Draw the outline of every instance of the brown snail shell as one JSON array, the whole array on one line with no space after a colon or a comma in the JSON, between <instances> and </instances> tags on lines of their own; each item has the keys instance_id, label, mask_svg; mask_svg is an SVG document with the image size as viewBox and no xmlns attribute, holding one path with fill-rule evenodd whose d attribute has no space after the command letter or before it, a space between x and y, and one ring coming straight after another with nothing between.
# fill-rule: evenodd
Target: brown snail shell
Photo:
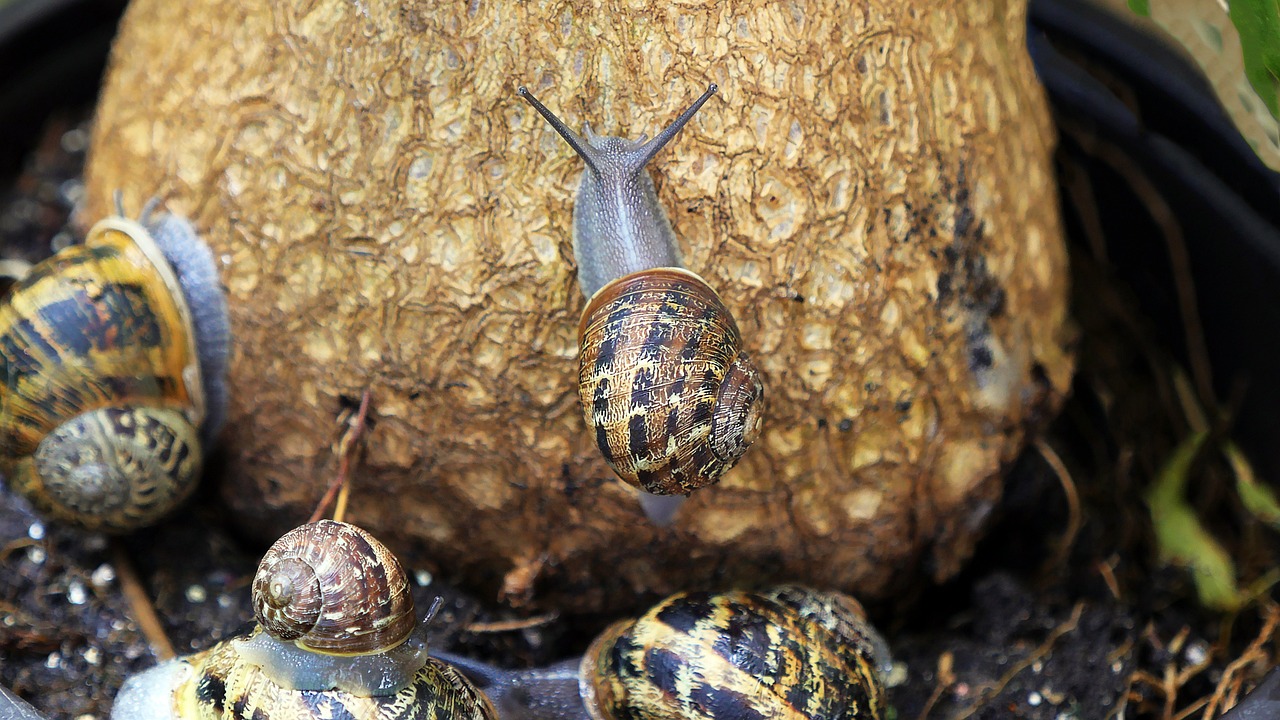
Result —
<instances>
[{"instance_id":1,"label":"brown snail shell","mask_svg":"<svg viewBox=\"0 0 1280 720\"><path fill-rule=\"evenodd\" d=\"M594 641L581 662L580 678L582 697L593 720L656 720L675 717L685 720L726 720L749 717L772 718L836 718L878 720L884 717L885 703L881 666L888 660L881 643L865 620L860 605L850 597L791 585L766 592L684 593L667 598L640 617L612 625Z\"/></svg>"},{"instance_id":2,"label":"brown snail shell","mask_svg":"<svg viewBox=\"0 0 1280 720\"><path fill-rule=\"evenodd\" d=\"M742 337L733 317L713 289L696 274L680 268L656 268L626 275L605 285L588 301L579 326L579 386L584 415L608 464L627 483L658 495L683 494L712 483L733 466L760 433L764 414L763 384L753 363L742 349Z\"/></svg>"},{"instance_id":3,"label":"brown snail shell","mask_svg":"<svg viewBox=\"0 0 1280 720\"><path fill-rule=\"evenodd\" d=\"M789 585L760 592L684 593L666 598L637 619L615 623L597 638L583 657L532 670L507 670L450 653L432 651L434 656L447 660L480 685L506 720L740 720L747 718L882 720L886 715L883 681L892 667L888 645L867 620L857 600L842 594Z\"/></svg>"},{"instance_id":4,"label":"brown snail shell","mask_svg":"<svg viewBox=\"0 0 1280 720\"><path fill-rule=\"evenodd\" d=\"M0 306L0 468L16 490L49 516L90 529L121 533L156 521L190 494L198 481L205 444L214 440L226 407L225 373L229 341L226 306L212 254L187 221L170 213L153 217L151 203L136 222L119 214L96 223L82 245L71 246L38 264L13 287Z\"/></svg>"},{"instance_id":5,"label":"brown snail shell","mask_svg":"<svg viewBox=\"0 0 1280 720\"><path fill-rule=\"evenodd\" d=\"M294 640L300 646L313 651L338 654L365 654L385 651L403 642L413 631L416 624L413 601L406 575L396 556L370 534L352 524L323 520L296 528L282 536L264 556L255 575L252 591L255 616L264 629L281 640Z\"/></svg>"}]
</instances>

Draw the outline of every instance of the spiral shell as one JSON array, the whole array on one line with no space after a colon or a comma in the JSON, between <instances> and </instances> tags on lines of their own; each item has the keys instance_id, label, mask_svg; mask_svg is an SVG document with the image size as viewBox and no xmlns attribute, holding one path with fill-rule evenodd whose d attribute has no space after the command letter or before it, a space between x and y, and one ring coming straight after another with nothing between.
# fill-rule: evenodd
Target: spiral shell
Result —
<instances>
[{"instance_id":1,"label":"spiral shell","mask_svg":"<svg viewBox=\"0 0 1280 720\"><path fill-rule=\"evenodd\" d=\"M579 326L580 359L579 386L584 415L607 462L625 482L658 495L683 494L712 483L733 466L761 431L764 411L763 383L751 360L742 349L742 338L734 319L713 289L697 275L681 268L658 268L625 275L604 286L589 300Z\"/></svg>"},{"instance_id":2,"label":"spiral shell","mask_svg":"<svg viewBox=\"0 0 1280 720\"><path fill-rule=\"evenodd\" d=\"M280 538L263 557L253 581L252 597L256 619L269 633L282 640L290 640L307 649L318 652L349 655L382 652L395 647L409 637L415 626L414 606L406 575L395 555L366 531L345 523L323 520L296 528Z\"/></svg>"},{"instance_id":3,"label":"spiral shell","mask_svg":"<svg viewBox=\"0 0 1280 720\"><path fill-rule=\"evenodd\" d=\"M883 642L871 642L861 608L851 597L788 586L771 592L685 593L670 597L634 621L617 622L598 637L584 657L580 672L582 697L593 720L656 720L668 718L719 720L746 718L855 718L881 720L884 712L884 691L879 666L884 665Z\"/></svg>"},{"instance_id":4,"label":"spiral shell","mask_svg":"<svg viewBox=\"0 0 1280 720\"><path fill-rule=\"evenodd\" d=\"M192 492L198 478L204 441L217 427L208 421L209 399L201 365L205 349L197 345L201 329L213 335L211 359L216 366L226 359L225 308L210 255L186 222L167 215L153 227L166 233L162 245L145 225L120 217L107 218L91 229L84 245L70 247L34 267L0 305L0 375L4 381L0 405L0 467L14 488L48 515L93 529L124 531L153 522ZM204 326L197 328L187 296L191 285L170 258L171 250L181 256L180 267L195 268L198 282L211 298L201 307ZM207 376L216 392L223 392L218 366ZM212 398L220 416L224 398Z\"/></svg>"}]
</instances>

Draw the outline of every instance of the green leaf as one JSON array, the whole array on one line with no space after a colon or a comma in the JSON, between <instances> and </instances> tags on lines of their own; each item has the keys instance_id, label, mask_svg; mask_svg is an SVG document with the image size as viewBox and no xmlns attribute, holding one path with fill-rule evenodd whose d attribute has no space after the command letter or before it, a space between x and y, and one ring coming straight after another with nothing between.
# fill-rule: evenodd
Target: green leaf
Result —
<instances>
[{"instance_id":1,"label":"green leaf","mask_svg":"<svg viewBox=\"0 0 1280 720\"><path fill-rule=\"evenodd\" d=\"M1128 0L1128 8L1136 14L1146 17L1150 16L1149 0Z\"/></svg>"},{"instance_id":2,"label":"green leaf","mask_svg":"<svg viewBox=\"0 0 1280 720\"><path fill-rule=\"evenodd\" d=\"M1161 470L1155 484L1148 491L1146 499L1152 518L1157 542L1162 558L1190 569L1201 603L1210 608L1225 610L1236 610L1246 598L1237 585L1234 564L1227 552L1206 530L1185 498L1185 490L1193 463L1205 442L1208 433L1196 433L1180 444Z\"/></svg>"},{"instance_id":3,"label":"green leaf","mask_svg":"<svg viewBox=\"0 0 1280 720\"><path fill-rule=\"evenodd\" d=\"M1280 0L1229 0L1229 15L1240 36L1246 77L1257 94L1275 117L1280 118L1280 106L1277 101L1277 94L1280 89Z\"/></svg>"},{"instance_id":4,"label":"green leaf","mask_svg":"<svg viewBox=\"0 0 1280 720\"><path fill-rule=\"evenodd\" d=\"M1237 491L1245 508L1256 518L1280 530L1280 502L1271 488L1258 482L1252 467L1245 455L1234 442L1228 442L1223 449L1237 479Z\"/></svg>"}]
</instances>

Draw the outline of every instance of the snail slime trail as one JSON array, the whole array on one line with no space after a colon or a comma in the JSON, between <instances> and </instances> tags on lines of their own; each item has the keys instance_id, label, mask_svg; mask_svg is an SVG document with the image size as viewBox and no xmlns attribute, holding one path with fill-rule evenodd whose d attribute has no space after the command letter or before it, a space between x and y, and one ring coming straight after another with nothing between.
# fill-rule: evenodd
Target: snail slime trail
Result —
<instances>
[{"instance_id":1,"label":"snail slime trail","mask_svg":"<svg viewBox=\"0 0 1280 720\"><path fill-rule=\"evenodd\" d=\"M681 265L674 231L645 168L648 162L671 141L718 89L713 83L689 108L651 140L595 135L587 125L580 137L522 86L518 91L580 156L586 165L573 205L573 244L579 284L588 300L579 324L579 394L585 420L606 462L624 482L663 499L641 497L646 514L656 523L670 524L684 496L715 482L736 463L762 431L765 395L761 377L743 346L742 335L729 309L706 281Z\"/></svg>"}]
</instances>

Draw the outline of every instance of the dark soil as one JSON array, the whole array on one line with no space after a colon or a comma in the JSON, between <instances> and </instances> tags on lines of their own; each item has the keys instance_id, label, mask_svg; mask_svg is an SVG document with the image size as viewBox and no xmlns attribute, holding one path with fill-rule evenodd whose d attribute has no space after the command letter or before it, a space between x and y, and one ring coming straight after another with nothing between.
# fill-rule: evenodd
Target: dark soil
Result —
<instances>
[{"instance_id":1,"label":"dark soil","mask_svg":"<svg viewBox=\"0 0 1280 720\"><path fill-rule=\"evenodd\" d=\"M1231 616L1201 609L1186 572L1158 564L1142 493L1187 427L1170 393L1172 361L1154 344L1122 287L1110 281L1078 244L1075 265L1081 365L1074 396L1044 436L1070 473L1060 478L1043 450L1032 446L1007 474L1005 501L968 570L944 587L927 587L892 607L872 607L898 660L890 696L897 718L1199 718L1215 690L1231 694L1255 684L1275 658L1274 625L1278 609L1269 591ZM201 649L239 630L250 620L248 584L263 548L245 544L232 533L208 487L176 516L158 527L118 540L45 524L20 499L0 494L0 681L55 719L106 718L116 689L127 675L155 663L121 584L132 565L179 653ZM61 228L80 190L76 179L83 157L84 125L55 120L0 208L0 258L37 259L68 235ZM471 632L472 624L514 617L501 609L485 607L421 573L416 591L422 608L438 593L447 601L436 623L435 647L457 649L513 667L545 663L582 650L587 632L555 619L514 632ZM1236 558L1244 582L1254 581L1276 564L1278 537L1240 510L1222 465L1208 458L1197 467L1194 501Z\"/></svg>"}]
</instances>

